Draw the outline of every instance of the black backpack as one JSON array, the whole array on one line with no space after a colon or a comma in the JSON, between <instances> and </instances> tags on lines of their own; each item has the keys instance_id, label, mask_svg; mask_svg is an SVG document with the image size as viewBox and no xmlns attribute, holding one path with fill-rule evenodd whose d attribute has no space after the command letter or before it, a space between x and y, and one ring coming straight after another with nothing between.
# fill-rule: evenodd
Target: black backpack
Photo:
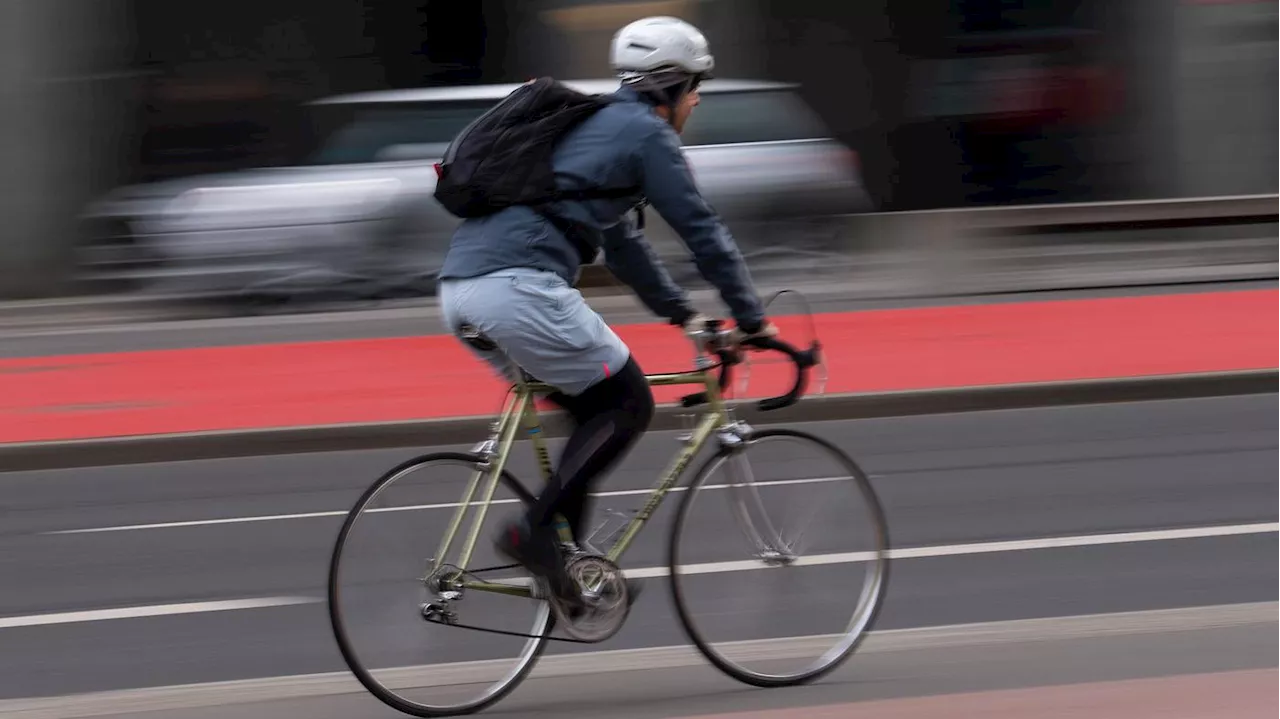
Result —
<instances>
[{"instance_id":1,"label":"black backpack","mask_svg":"<svg viewBox=\"0 0 1280 719\"><path fill-rule=\"evenodd\" d=\"M452 141L441 161L435 165L438 180L433 197L452 214L462 218L482 217L514 205L530 206L545 216L577 245L585 264L595 259L593 245L582 238L583 229L556 215L548 205L561 200L619 198L637 194L638 188L592 188L563 192L556 188L551 159L558 142L571 130L612 101L611 97L580 93L551 78L544 77L521 86L471 123Z\"/></svg>"}]
</instances>

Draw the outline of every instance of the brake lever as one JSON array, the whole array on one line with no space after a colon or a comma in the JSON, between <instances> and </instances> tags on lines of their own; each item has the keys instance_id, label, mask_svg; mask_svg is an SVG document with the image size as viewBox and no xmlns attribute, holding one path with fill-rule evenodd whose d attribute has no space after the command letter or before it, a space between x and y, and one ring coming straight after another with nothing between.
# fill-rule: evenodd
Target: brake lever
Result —
<instances>
[{"instance_id":1,"label":"brake lever","mask_svg":"<svg viewBox=\"0 0 1280 719\"><path fill-rule=\"evenodd\" d=\"M740 373L737 380L735 391L735 396L745 396L749 390L751 370L751 364L750 353L742 352L740 358L738 365L740 369Z\"/></svg>"},{"instance_id":2,"label":"brake lever","mask_svg":"<svg viewBox=\"0 0 1280 719\"><path fill-rule=\"evenodd\" d=\"M816 394L825 394L825 390L829 377L827 366L825 359L825 354L822 350L820 343L816 339L811 342L810 350L813 354L815 362L813 366L817 371L818 377Z\"/></svg>"}]
</instances>

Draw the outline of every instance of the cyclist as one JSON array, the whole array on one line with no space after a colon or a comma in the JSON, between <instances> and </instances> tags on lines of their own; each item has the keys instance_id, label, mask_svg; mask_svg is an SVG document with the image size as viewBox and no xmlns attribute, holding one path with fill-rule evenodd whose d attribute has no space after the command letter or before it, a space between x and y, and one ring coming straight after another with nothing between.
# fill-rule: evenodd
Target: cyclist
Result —
<instances>
[{"instance_id":1,"label":"cyclist","mask_svg":"<svg viewBox=\"0 0 1280 719\"><path fill-rule=\"evenodd\" d=\"M558 389L547 398L568 411L575 424L550 481L526 515L506 524L495 539L498 550L546 581L563 606L578 597L567 577L555 522L562 516L575 539L582 537L592 483L624 457L650 423L655 405L648 383L629 349L573 286L581 263L590 263L559 227L529 207L513 206L484 217L467 219L456 229L440 273L439 296L443 318L450 331L504 376L515 382L513 362L533 377ZM633 290L649 310L690 334L704 321L649 248L641 231L640 210L647 202L675 229L693 255L700 272L718 291L736 323L735 338L775 335L733 237L700 194L683 155L678 137L699 101L698 87L715 65L704 36L692 25L672 17L649 17L624 26L613 38L610 61L621 82L612 102L566 134L554 150L552 165L558 186L567 189L608 185L640 188L635 197L560 202L556 208L577 226L588 228L593 251L602 251L610 271Z\"/></svg>"}]
</instances>

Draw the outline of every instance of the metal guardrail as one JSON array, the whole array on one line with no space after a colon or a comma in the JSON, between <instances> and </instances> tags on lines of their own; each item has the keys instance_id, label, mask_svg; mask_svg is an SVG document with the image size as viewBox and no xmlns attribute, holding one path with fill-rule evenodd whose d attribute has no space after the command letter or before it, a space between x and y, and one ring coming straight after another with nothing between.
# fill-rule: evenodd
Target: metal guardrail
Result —
<instances>
[{"instance_id":1,"label":"metal guardrail","mask_svg":"<svg viewBox=\"0 0 1280 719\"><path fill-rule=\"evenodd\" d=\"M1022 229L1041 230L1060 227L1186 226L1200 224L1247 224L1277 220L1280 195L1256 195L1084 203L1043 204L931 210L884 214L889 218L947 221L953 230L966 231L1004 229Z\"/></svg>"},{"instance_id":2,"label":"metal guardrail","mask_svg":"<svg viewBox=\"0 0 1280 719\"><path fill-rule=\"evenodd\" d=\"M979 207L861 214L849 216L850 246L876 245L905 258L920 271L919 281L935 290L972 266L977 252L993 238L1020 231L1047 236L1095 231L1259 224L1277 221L1280 210L1280 194L1258 195ZM601 264L583 266L578 286L585 289L619 286L620 282Z\"/></svg>"}]
</instances>

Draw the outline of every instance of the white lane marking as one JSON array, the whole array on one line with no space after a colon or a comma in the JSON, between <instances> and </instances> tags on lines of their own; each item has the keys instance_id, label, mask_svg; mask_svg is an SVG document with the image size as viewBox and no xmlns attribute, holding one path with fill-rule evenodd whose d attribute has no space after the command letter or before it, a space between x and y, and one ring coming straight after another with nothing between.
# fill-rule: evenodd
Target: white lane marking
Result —
<instances>
[{"instance_id":1,"label":"white lane marking","mask_svg":"<svg viewBox=\"0 0 1280 719\"><path fill-rule=\"evenodd\" d=\"M1261 631L1274 631L1278 604L1267 602L933 626L870 632L858 651L859 655L918 650L1026 644L1051 641L1256 626ZM307 700L366 692L348 671L131 689L120 689L64 696L0 700L0 716L15 719L67 719L150 712L154 713L295 699ZM707 666L706 661L692 646L682 645L544 655L531 673L531 679ZM379 678L399 689L448 685L480 680L491 681L510 668L510 662L480 661L379 670ZM718 649L733 657L789 659L810 657L831 647L829 636L804 636L726 643Z\"/></svg>"},{"instance_id":2,"label":"white lane marking","mask_svg":"<svg viewBox=\"0 0 1280 719\"><path fill-rule=\"evenodd\" d=\"M1256 523L1250 524L1054 537L1033 539L891 549L888 554L894 560L969 555L1005 552L1093 546L1275 533L1280 531L1280 523ZM681 565L681 574L706 574L769 569L773 567L756 560L742 560ZM790 566L816 566L872 561L876 555L868 551L801 556ZM650 567L624 571L626 575L633 578L664 577L670 574L668 567Z\"/></svg>"},{"instance_id":3,"label":"white lane marking","mask_svg":"<svg viewBox=\"0 0 1280 719\"><path fill-rule=\"evenodd\" d=\"M1217 526L1102 534L1066 536L1033 539L890 549L888 556L893 560L972 555L978 554L1122 544L1263 534L1280 532L1280 523L1257 523L1242 525ZM714 574L787 568L754 560L738 560L680 565L680 575ZM801 555L790 566L818 566L867 562L877 559L872 551ZM625 576L636 579L667 577L672 572L665 566L624 569ZM526 576L490 581L511 585L527 584Z\"/></svg>"},{"instance_id":4,"label":"white lane marking","mask_svg":"<svg viewBox=\"0 0 1280 719\"><path fill-rule=\"evenodd\" d=\"M1042 538L1034 539L892 549L888 554L894 560L1036 550L1275 533L1280 531L1280 523L1256 523L1252 524ZM10 617L0 617L0 629L120 619L189 614L318 603L322 599L288 596L144 606ZM681 565L681 574L709 574L761 570L773 568L756 560L742 560ZM802 556L791 566L817 566L863 562L875 559L873 552L850 552ZM670 570L664 566L625 569L625 574L631 578L653 578L669 576ZM523 578L514 578L503 583L523 583Z\"/></svg>"},{"instance_id":5,"label":"white lane marking","mask_svg":"<svg viewBox=\"0 0 1280 719\"><path fill-rule=\"evenodd\" d=\"M42 532L41 535L63 535L177 528L258 522L346 516L350 510L268 515L113 526ZM367 513L379 513L444 509L452 509L461 506L461 502L447 502L372 509ZM819 477L815 478L759 481L754 483L759 486L771 486L787 484L809 484L851 481L849 477ZM611 491L591 494L596 498L647 495L654 490L650 488ZM519 502L517 498L491 500L490 505L514 504ZM719 490L729 488L729 484L707 484L702 489L709 490ZM670 489L671 493L685 492L689 488L681 486ZM478 506L480 502L471 502L468 506Z\"/></svg>"},{"instance_id":6,"label":"white lane marking","mask_svg":"<svg viewBox=\"0 0 1280 719\"><path fill-rule=\"evenodd\" d=\"M1207 538L1275 533L1280 531L1280 522L1264 522L1247 524L1210 526L1065 537L991 542L987 543L901 549L893 552L895 558L933 557L1067 547L1079 547L1144 542Z\"/></svg>"},{"instance_id":7,"label":"white lane marking","mask_svg":"<svg viewBox=\"0 0 1280 719\"><path fill-rule=\"evenodd\" d=\"M22 616L0 617L0 629L101 621L108 620L152 617L276 607L315 603L322 600L314 598L281 596L231 600L195 602L56 613L51 613Z\"/></svg>"}]
</instances>

